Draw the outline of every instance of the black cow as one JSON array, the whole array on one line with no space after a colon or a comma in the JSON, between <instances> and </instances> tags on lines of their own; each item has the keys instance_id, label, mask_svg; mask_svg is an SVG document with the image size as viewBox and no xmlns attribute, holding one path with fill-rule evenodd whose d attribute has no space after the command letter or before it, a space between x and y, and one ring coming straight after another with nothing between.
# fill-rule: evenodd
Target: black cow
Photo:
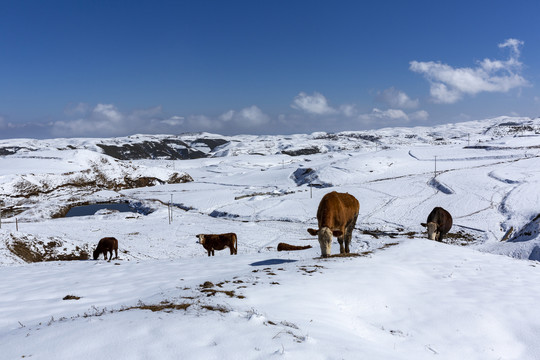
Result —
<instances>
[{"instance_id":1,"label":"black cow","mask_svg":"<svg viewBox=\"0 0 540 360\"><path fill-rule=\"evenodd\" d=\"M453 222L452 217L449 212L444 209L440 207L435 207L429 215L427 219L427 223L421 223L422 226L427 227L428 233L428 239L439 241L442 241L444 235L449 232L452 226Z\"/></svg>"},{"instance_id":2,"label":"black cow","mask_svg":"<svg viewBox=\"0 0 540 360\"><path fill-rule=\"evenodd\" d=\"M103 254L107 261L107 253L110 253L109 262L112 258L113 250L115 251L115 258L118 259L118 240L113 237L105 237L100 240L96 248L93 253L94 260L98 259L99 255Z\"/></svg>"}]
</instances>

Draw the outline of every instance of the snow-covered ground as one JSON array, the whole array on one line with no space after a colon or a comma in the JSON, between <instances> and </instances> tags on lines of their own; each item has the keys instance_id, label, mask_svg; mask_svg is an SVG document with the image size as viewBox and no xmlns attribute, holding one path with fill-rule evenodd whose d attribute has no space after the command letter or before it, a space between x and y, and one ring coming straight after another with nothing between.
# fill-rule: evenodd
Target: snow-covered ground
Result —
<instances>
[{"instance_id":1,"label":"snow-covered ground","mask_svg":"<svg viewBox=\"0 0 540 360\"><path fill-rule=\"evenodd\" d=\"M98 139L2 140L0 147L24 148L0 158L0 204L4 208L0 232L0 346L2 358L73 359L115 358L136 359L198 358L383 359L540 359L540 312L537 308L540 249L539 229L540 119L500 118L431 128L389 129L368 132L256 137L252 136L222 137L228 143L206 151L209 157L189 160L146 160L120 161L99 152ZM360 256L321 259L318 241L305 230L316 225L316 209L323 195L333 190L353 194L360 202L360 212L350 251ZM101 237L115 236L120 242L120 259L109 262L88 260L25 263L23 254L45 252L52 258L91 252ZM147 215L103 212L87 217L51 218L72 205L108 201L138 203L153 211ZM428 241L421 224L434 206L442 206L452 214L455 222L446 244ZM226 249L209 258L195 234L233 232L238 235L238 256L231 256ZM276 252L278 242L314 246L304 251ZM154 187L128 186L134 179L155 178ZM318 149L299 156L284 155L283 151ZM177 183L168 180L189 174L193 181ZM167 202L174 203L171 224ZM185 135L182 141L196 140L197 135ZM339 253L339 245L334 240L332 253ZM103 141L121 144L128 138ZM144 141L144 135L128 139Z\"/></svg>"}]
</instances>

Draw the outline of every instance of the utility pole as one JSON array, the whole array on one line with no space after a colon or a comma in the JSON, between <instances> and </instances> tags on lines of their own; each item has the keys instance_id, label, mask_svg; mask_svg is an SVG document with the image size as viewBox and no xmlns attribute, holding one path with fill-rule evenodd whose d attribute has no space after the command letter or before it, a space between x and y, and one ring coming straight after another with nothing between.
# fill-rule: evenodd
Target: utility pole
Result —
<instances>
[{"instance_id":1,"label":"utility pole","mask_svg":"<svg viewBox=\"0 0 540 360\"><path fill-rule=\"evenodd\" d=\"M169 224L171 224L173 220L172 212L173 208L172 210L173 202L173 194L171 194L171 199L169 205Z\"/></svg>"}]
</instances>

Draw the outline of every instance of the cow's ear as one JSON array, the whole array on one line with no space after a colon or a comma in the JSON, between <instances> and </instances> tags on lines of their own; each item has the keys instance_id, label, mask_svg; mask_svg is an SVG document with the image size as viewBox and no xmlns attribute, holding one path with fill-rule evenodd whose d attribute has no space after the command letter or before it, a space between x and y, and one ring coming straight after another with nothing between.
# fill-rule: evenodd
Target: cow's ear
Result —
<instances>
[{"instance_id":1,"label":"cow's ear","mask_svg":"<svg viewBox=\"0 0 540 360\"><path fill-rule=\"evenodd\" d=\"M333 236L338 237L342 236L343 234L344 233L340 230L334 230L333 232Z\"/></svg>"},{"instance_id":2,"label":"cow's ear","mask_svg":"<svg viewBox=\"0 0 540 360\"><path fill-rule=\"evenodd\" d=\"M319 231L311 228L309 228L307 229L308 233L309 233L313 236L317 236L318 232Z\"/></svg>"},{"instance_id":3,"label":"cow's ear","mask_svg":"<svg viewBox=\"0 0 540 360\"><path fill-rule=\"evenodd\" d=\"M421 223L421 226L426 227L427 227L427 224L425 223Z\"/></svg>"}]
</instances>

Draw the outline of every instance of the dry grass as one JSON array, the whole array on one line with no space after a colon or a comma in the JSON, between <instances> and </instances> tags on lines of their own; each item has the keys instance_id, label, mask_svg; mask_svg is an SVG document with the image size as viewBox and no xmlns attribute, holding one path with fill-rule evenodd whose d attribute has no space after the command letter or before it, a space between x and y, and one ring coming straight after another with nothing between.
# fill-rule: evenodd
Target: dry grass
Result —
<instances>
[{"instance_id":1,"label":"dry grass","mask_svg":"<svg viewBox=\"0 0 540 360\"><path fill-rule=\"evenodd\" d=\"M187 303L176 304L166 301L160 302L162 303L152 305L142 304L124 309L121 311L138 309L143 310L149 310L153 312L157 312L161 311L166 312L171 312L174 310L186 310L193 304Z\"/></svg>"},{"instance_id":2,"label":"dry grass","mask_svg":"<svg viewBox=\"0 0 540 360\"><path fill-rule=\"evenodd\" d=\"M216 306L212 305L202 305L201 308L210 311L214 311L223 313L227 313L231 311L231 310L223 306L217 305Z\"/></svg>"},{"instance_id":3,"label":"dry grass","mask_svg":"<svg viewBox=\"0 0 540 360\"><path fill-rule=\"evenodd\" d=\"M461 231L459 231L455 233L449 233L445 234L442 240L443 243L455 245L465 246L473 244L476 240L476 238L472 235L464 232L460 230Z\"/></svg>"},{"instance_id":4,"label":"dry grass","mask_svg":"<svg viewBox=\"0 0 540 360\"><path fill-rule=\"evenodd\" d=\"M8 250L16 256L28 263L50 261L60 261L83 260L90 259L88 250L77 246L71 253L65 253L59 252L63 249L63 245L60 240L53 238L49 238L47 243L36 238L27 236L16 237L11 234L11 240L6 243Z\"/></svg>"}]
</instances>

